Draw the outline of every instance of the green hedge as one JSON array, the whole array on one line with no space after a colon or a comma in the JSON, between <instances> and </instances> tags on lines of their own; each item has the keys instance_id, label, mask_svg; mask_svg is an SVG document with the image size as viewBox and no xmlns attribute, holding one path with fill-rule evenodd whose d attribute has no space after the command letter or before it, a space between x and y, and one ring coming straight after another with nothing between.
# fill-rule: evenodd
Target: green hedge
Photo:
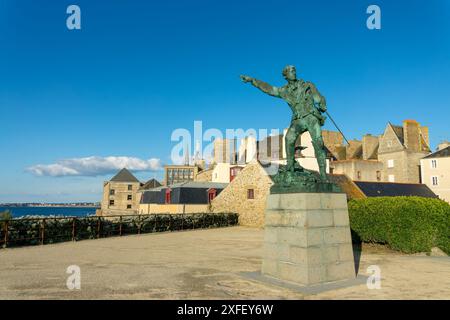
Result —
<instances>
[{"instance_id":1,"label":"green hedge","mask_svg":"<svg viewBox=\"0 0 450 320\"><path fill-rule=\"evenodd\" d=\"M417 197L376 197L364 199L352 200L349 203L349 210L350 222L352 233L362 241L366 242L386 244L393 249L399 250L406 253L425 252L430 252L432 247L438 247L448 254L450 254L450 206L448 203L438 199Z\"/></svg>"}]
</instances>

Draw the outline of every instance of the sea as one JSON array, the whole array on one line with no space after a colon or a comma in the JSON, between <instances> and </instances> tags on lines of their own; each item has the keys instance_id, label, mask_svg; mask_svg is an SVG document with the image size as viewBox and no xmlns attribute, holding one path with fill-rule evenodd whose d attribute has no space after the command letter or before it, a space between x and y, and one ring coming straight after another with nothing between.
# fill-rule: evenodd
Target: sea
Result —
<instances>
[{"instance_id":1,"label":"sea","mask_svg":"<svg viewBox=\"0 0 450 320\"><path fill-rule=\"evenodd\" d=\"M12 214L13 218L17 218L27 216L72 216L81 217L83 216L94 215L97 208L95 207L4 207L0 206L0 213L9 210Z\"/></svg>"}]
</instances>

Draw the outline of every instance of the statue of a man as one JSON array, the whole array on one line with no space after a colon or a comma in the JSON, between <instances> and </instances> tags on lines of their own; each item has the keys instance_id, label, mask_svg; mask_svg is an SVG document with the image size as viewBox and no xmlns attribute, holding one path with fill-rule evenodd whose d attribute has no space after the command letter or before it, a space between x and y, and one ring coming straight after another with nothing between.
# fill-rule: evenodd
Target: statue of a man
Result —
<instances>
[{"instance_id":1,"label":"statue of a man","mask_svg":"<svg viewBox=\"0 0 450 320\"><path fill-rule=\"evenodd\" d=\"M287 159L287 170L292 172L303 169L295 160L295 143L299 135L307 131L310 133L317 160L322 181L327 181L326 170L326 152L324 146L321 129L325 121L325 117L321 114L327 111L325 98L319 93L314 84L297 78L296 74L296 70L294 66L288 65L283 70L282 74L288 83L281 87L272 86L264 82L248 76L241 76L242 81L247 82L251 82L253 86L270 95L285 100L290 107L293 113L291 123L286 135L285 140Z\"/></svg>"}]
</instances>

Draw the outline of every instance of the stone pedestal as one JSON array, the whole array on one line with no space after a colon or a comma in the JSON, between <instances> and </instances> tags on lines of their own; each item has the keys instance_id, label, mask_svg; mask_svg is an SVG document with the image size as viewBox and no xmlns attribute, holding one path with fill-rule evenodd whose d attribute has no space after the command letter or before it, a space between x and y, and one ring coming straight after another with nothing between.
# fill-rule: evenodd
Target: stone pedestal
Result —
<instances>
[{"instance_id":1,"label":"stone pedestal","mask_svg":"<svg viewBox=\"0 0 450 320\"><path fill-rule=\"evenodd\" d=\"M285 193L283 194L270 194L267 200L265 216L265 225L264 248L262 268L262 274L270 277L303 285L311 285L356 278L346 197L345 193Z\"/></svg>"}]
</instances>

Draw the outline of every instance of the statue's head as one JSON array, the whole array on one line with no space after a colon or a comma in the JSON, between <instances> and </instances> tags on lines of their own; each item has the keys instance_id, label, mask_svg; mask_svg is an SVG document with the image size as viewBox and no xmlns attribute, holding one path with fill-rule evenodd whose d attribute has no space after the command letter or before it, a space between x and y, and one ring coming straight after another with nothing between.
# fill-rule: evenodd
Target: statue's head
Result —
<instances>
[{"instance_id":1,"label":"statue's head","mask_svg":"<svg viewBox=\"0 0 450 320\"><path fill-rule=\"evenodd\" d=\"M282 72L284 78L289 81L290 80L296 80L296 70L295 66L291 65L286 65L288 66L285 66Z\"/></svg>"}]
</instances>

